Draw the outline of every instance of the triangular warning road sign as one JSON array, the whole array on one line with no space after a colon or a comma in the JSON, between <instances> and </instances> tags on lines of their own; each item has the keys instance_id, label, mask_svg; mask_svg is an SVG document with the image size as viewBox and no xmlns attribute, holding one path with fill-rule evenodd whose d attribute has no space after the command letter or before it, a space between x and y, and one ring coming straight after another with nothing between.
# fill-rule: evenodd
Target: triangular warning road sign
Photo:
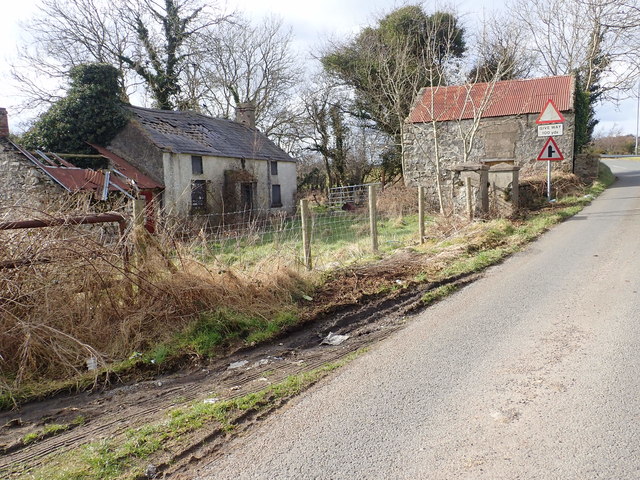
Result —
<instances>
[{"instance_id":1,"label":"triangular warning road sign","mask_svg":"<svg viewBox=\"0 0 640 480\"><path fill-rule=\"evenodd\" d=\"M561 161L565 159L558 147L553 137L549 137L543 148L537 158L537 160L544 161Z\"/></svg>"},{"instance_id":2,"label":"triangular warning road sign","mask_svg":"<svg viewBox=\"0 0 640 480\"><path fill-rule=\"evenodd\" d=\"M557 108L553 101L549 99L546 104L537 120L536 119L536 124L544 124L559 123L563 123L565 120L563 116Z\"/></svg>"}]
</instances>

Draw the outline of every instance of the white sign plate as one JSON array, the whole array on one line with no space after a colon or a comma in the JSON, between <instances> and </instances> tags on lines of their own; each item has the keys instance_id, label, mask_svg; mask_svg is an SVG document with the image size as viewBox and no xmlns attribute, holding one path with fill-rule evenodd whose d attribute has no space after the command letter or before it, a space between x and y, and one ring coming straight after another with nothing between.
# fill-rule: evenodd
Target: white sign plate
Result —
<instances>
[{"instance_id":1,"label":"white sign plate","mask_svg":"<svg viewBox=\"0 0 640 480\"><path fill-rule=\"evenodd\" d=\"M538 132L537 136L540 137L559 136L563 135L563 123L555 124L537 125Z\"/></svg>"}]
</instances>

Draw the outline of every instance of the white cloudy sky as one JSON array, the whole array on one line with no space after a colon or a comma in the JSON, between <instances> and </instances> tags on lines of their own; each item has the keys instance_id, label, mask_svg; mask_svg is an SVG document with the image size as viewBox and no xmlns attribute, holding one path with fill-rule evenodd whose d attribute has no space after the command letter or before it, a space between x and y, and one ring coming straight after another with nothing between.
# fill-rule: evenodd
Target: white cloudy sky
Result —
<instances>
[{"instance_id":1,"label":"white cloudy sky","mask_svg":"<svg viewBox=\"0 0 640 480\"><path fill-rule=\"evenodd\" d=\"M327 39L333 37L338 38L357 32L361 27L371 23L376 14L390 10L402 3L394 0L319 0L315 1L295 0L224 0L229 9L237 9L257 18L270 14L282 17L286 23L292 27L296 47L305 55L311 47L320 45ZM18 121L11 114L11 107L16 104L15 93L9 73L9 66L14 56L18 39L25 37L26 33L20 25L20 21L27 21L34 13L39 0L0 0L0 16L3 27L0 31L0 105L9 108L11 128L16 128ZM615 126L620 127L623 133L636 133L636 99L630 99L618 105L606 103L597 110L600 121L599 131L608 131ZM456 3L466 22L472 22L486 13L502 7L503 0L463 0ZM54 20L51 28L55 28Z\"/></svg>"}]
</instances>

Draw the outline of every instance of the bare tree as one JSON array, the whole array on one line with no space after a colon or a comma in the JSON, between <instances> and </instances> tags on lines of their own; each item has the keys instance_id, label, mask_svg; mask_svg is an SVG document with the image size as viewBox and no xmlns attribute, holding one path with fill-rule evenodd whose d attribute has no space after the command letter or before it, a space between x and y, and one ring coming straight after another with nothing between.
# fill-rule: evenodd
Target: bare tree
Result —
<instances>
[{"instance_id":1,"label":"bare tree","mask_svg":"<svg viewBox=\"0 0 640 480\"><path fill-rule=\"evenodd\" d=\"M186 47L196 44L192 40L228 18L197 0L114 0L110 2L103 0L43 0L38 14L27 24L33 41L20 49L20 59L13 69L14 76L21 86L26 99L26 107L39 107L58 98L50 93L52 80L58 86L71 68L83 63L98 62L111 64L120 70L123 92L130 93L136 85L144 85L159 108L172 108L180 91L184 69L194 52ZM52 17L56 19L55 29L51 23ZM43 75L33 75L34 69Z\"/></svg>"},{"instance_id":2,"label":"bare tree","mask_svg":"<svg viewBox=\"0 0 640 480\"><path fill-rule=\"evenodd\" d=\"M481 126L481 121L487 109L497 101L495 89L499 80L511 78L519 67L517 42L504 38L504 31L495 31L495 35L485 42L478 42L470 53L475 62L475 66L468 74L466 70L469 62L430 63L426 66L430 85L421 90L413 107L420 111L419 118L409 118L405 126L407 130L404 143L409 144L416 154L416 149L428 163L432 163L435 174L435 192L440 213L445 216L447 202L443 190L444 173L443 165L455 155L458 163L466 163L472 160L474 151L477 147L477 136ZM441 37L437 39L434 31L433 39L427 44L429 48L444 50L451 47L453 40L443 42ZM449 78L464 79L460 85L451 86L446 83ZM488 58L491 60L491 65L484 68L478 68L479 63ZM495 46L504 45L504 50Z\"/></svg>"},{"instance_id":3,"label":"bare tree","mask_svg":"<svg viewBox=\"0 0 640 480\"><path fill-rule=\"evenodd\" d=\"M526 32L522 31L511 19L505 15L491 17L484 22L481 31L474 44L474 65L468 77L471 83L495 80L498 73L500 81L528 77L534 68L535 57L529 50L527 43L528 39Z\"/></svg>"},{"instance_id":4,"label":"bare tree","mask_svg":"<svg viewBox=\"0 0 640 480\"><path fill-rule=\"evenodd\" d=\"M585 91L593 92L596 97L614 97L628 90L637 80L640 70L640 64L637 60L637 52L640 45L640 22L638 15L639 9L637 0L513 0L510 7L522 30L528 32L531 46L539 61L538 69L541 73L551 75L579 74L583 79Z\"/></svg>"},{"instance_id":5,"label":"bare tree","mask_svg":"<svg viewBox=\"0 0 640 480\"><path fill-rule=\"evenodd\" d=\"M232 117L235 107L240 103L252 103L256 108L256 123L266 135L282 135L288 122L292 121L292 101L295 97L295 90L300 85L302 77L302 67L293 51L291 31L285 28L281 19L267 18L257 25L242 17L237 17L233 23L228 23L215 30L209 31L195 63L191 65L194 83L194 87L188 100L192 103L199 102L199 107L208 113L228 118Z\"/></svg>"},{"instance_id":6,"label":"bare tree","mask_svg":"<svg viewBox=\"0 0 640 480\"><path fill-rule=\"evenodd\" d=\"M356 102L356 113L363 118L373 121L379 130L387 134L391 141L382 168L389 177L402 174L404 161L402 142L405 119L409 112L414 96L420 88L434 81L427 73L430 68L445 74L447 64L454 58L460 57L465 49L464 32L455 13L439 11L428 13L418 3L397 8L377 20L374 26L363 29L354 39L348 42L333 44L323 55L321 61L326 71L353 89Z\"/></svg>"}]
</instances>

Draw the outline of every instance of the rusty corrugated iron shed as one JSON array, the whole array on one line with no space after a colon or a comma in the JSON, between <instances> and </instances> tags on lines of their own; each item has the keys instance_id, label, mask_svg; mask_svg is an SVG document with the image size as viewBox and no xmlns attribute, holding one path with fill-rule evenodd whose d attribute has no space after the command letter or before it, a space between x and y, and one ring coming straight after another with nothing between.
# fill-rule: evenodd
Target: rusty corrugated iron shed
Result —
<instances>
[{"instance_id":1,"label":"rusty corrugated iron shed","mask_svg":"<svg viewBox=\"0 0 640 480\"><path fill-rule=\"evenodd\" d=\"M411 123L418 123L436 121L448 121L474 118L478 115L483 118L540 113L550 98L561 112L573 110L574 80L573 76L556 76L551 77L523 80L512 80L492 83L479 83L471 85L423 88L418 95L407 121Z\"/></svg>"},{"instance_id":2,"label":"rusty corrugated iron shed","mask_svg":"<svg viewBox=\"0 0 640 480\"><path fill-rule=\"evenodd\" d=\"M105 182L105 173L101 171L97 171L74 167L65 167L61 166L55 167L43 165L41 168L58 182L71 192L89 191L95 193L102 193ZM112 192L125 190L130 191L132 187L118 177L110 176L108 190Z\"/></svg>"}]
</instances>

